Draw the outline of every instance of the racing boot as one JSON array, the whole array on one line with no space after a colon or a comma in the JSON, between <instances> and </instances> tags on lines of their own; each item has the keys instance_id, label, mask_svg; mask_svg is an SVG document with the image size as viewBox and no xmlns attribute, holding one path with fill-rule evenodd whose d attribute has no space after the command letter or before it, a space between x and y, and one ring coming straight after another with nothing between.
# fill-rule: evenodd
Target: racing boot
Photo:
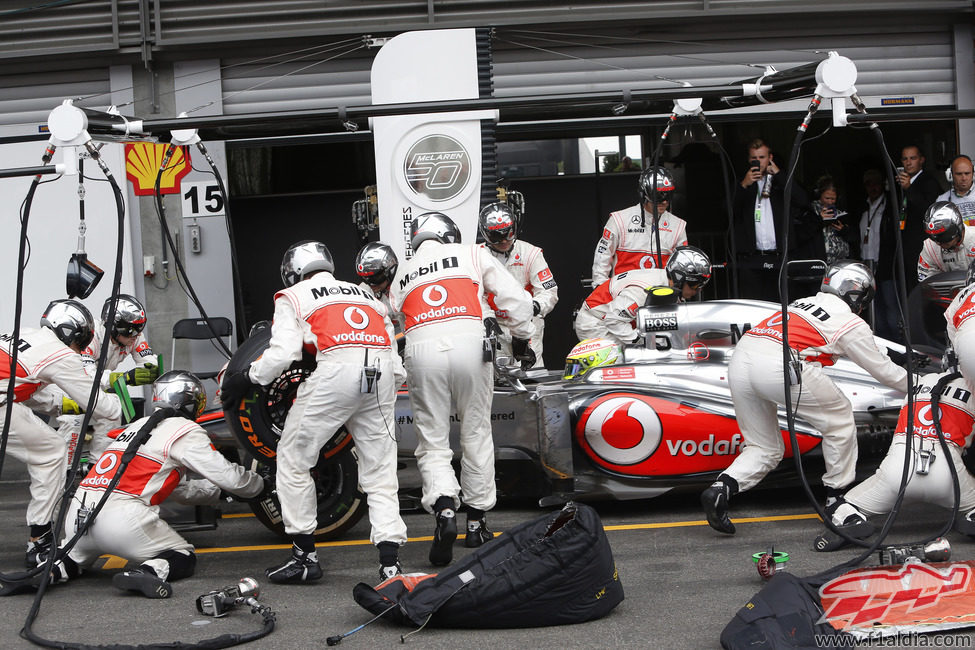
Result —
<instances>
[{"instance_id":1,"label":"racing boot","mask_svg":"<svg viewBox=\"0 0 975 650\"><path fill-rule=\"evenodd\" d=\"M975 537L975 509L974 509L963 515L959 512L954 524L955 530L962 534Z\"/></svg>"},{"instance_id":2,"label":"racing boot","mask_svg":"<svg viewBox=\"0 0 975 650\"><path fill-rule=\"evenodd\" d=\"M402 574L402 569L398 559L399 544L394 542L384 541L376 544L379 553L380 561L379 577L382 582L398 575Z\"/></svg>"},{"instance_id":3,"label":"racing boot","mask_svg":"<svg viewBox=\"0 0 975 650\"><path fill-rule=\"evenodd\" d=\"M830 517L834 526L848 536L858 539L869 537L874 531L874 527L856 507L840 497L826 507L826 514Z\"/></svg>"},{"instance_id":4,"label":"racing boot","mask_svg":"<svg viewBox=\"0 0 975 650\"><path fill-rule=\"evenodd\" d=\"M480 546L494 538L494 534L488 528L482 511L469 511L467 521L467 533L465 539L465 546L468 548L475 548Z\"/></svg>"},{"instance_id":5,"label":"racing boot","mask_svg":"<svg viewBox=\"0 0 975 650\"><path fill-rule=\"evenodd\" d=\"M34 537L28 541L25 559L25 566L28 568L33 568L45 563L53 545L53 534L49 526L45 532Z\"/></svg>"},{"instance_id":6,"label":"racing boot","mask_svg":"<svg viewBox=\"0 0 975 650\"><path fill-rule=\"evenodd\" d=\"M276 583L289 584L315 581L323 577L323 570L318 561L317 552L313 550L307 551L300 548L297 541L293 543L291 557L281 565L267 568L265 572L269 580ZM312 541L312 549L314 548Z\"/></svg>"},{"instance_id":7,"label":"racing boot","mask_svg":"<svg viewBox=\"0 0 975 650\"><path fill-rule=\"evenodd\" d=\"M149 567L141 566L135 569L121 572L114 575L112 581L114 586L120 590L138 592L147 598L158 599L170 598L172 594L172 588L170 584L160 578Z\"/></svg>"},{"instance_id":8,"label":"racing boot","mask_svg":"<svg viewBox=\"0 0 975 650\"><path fill-rule=\"evenodd\" d=\"M435 566L446 566L452 561L452 547L457 535L456 514L453 505L453 500L449 497L440 497L435 505L436 515L436 527L434 532L432 545L429 554L430 563ZM445 499L450 501L451 507L439 507Z\"/></svg>"},{"instance_id":9,"label":"racing boot","mask_svg":"<svg viewBox=\"0 0 975 650\"><path fill-rule=\"evenodd\" d=\"M728 515L728 508L731 491L729 485L720 479L702 492L700 499L709 525L715 530L729 535L735 534L736 530Z\"/></svg>"}]
</instances>

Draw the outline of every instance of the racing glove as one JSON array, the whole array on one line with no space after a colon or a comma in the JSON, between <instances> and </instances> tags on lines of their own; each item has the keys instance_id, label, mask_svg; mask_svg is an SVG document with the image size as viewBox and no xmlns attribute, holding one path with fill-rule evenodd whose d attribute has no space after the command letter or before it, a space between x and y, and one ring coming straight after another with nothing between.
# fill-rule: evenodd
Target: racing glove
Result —
<instances>
[{"instance_id":1,"label":"racing glove","mask_svg":"<svg viewBox=\"0 0 975 650\"><path fill-rule=\"evenodd\" d=\"M80 415L84 412L79 403L66 396L62 397L61 412L62 415Z\"/></svg>"},{"instance_id":2,"label":"racing glove","mask_svg":"<svg viewBox=\"0 0 975 650\"><path fill-rule=\"evenodd\" d=\"M489 317L484 319L485 335L488 338L492 336L499 337L502 335L502 330L496 318L494 317Z\"/></svg>"},{"instance_id":3,"label":"racing glove","mask_svg":"<svg viewBox=\"0 0 975 650\"><path fill-rule=\"evenodd\" d=\"M223 406L226 407L236 405L244 395L253 385L248 376L246 371L232 373L226 373L220 388L220 399Z\"/></svg>"},{"instance_id":4,"label":"racing glove","mask_svg":"<svg viewBox=\"0 0 975 650\"><path fill-rule=\"evenodd\" d=\"M895 364L907 368L908 356L906 352L899 352L887 347L887 355ZM926 355L916 352L912 352L911 359L914 370L920 370L926 367L930 363L930 358Z\"/></svg>"},{"instance_id":5,"label":"racing glove","mask_svg":"<svg viewBox=\"0 0 975 650\"><path fill-rule=\"evenodd\" d=\"M115 384L116 380L122 375L125 379L127 385L138 386L152 384L159 376L158 366L151 364L145 364L144 366L135 368L126 372L114 372L109 374L110 384Z\"/></svg>"},{"instance_id":6,"label":"racing glove","mask_svg":"<svg viewBox=\"0 0 975 650\"><path fill-rule=\"evenodd\" d=\"M521 366L522 370L527 370L533 367L537 360L536 354L530 347L528 339L512 338L512 352L515 359L521 362Z\"/></svg>"},{"instance_id":7,"label":"racing glove","mask_svg":"<svg viewBox=\"0 0 975 650\"><path fill-rule=\"evenodd\" d=\"M537 316L540 314L541 308L540 304L536 301L532 301L533 307L533 316Z\"/></svg>"}]
</instances>

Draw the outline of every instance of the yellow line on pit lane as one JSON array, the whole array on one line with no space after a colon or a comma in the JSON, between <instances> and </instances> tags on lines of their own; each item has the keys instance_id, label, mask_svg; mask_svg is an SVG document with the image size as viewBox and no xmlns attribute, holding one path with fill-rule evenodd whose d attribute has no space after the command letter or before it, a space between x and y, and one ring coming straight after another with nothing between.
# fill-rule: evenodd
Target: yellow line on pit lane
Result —
<instances>
[{"instance_id":1,"label":"yellow line on pit lane","mask_svg":"<svg viewBox=\"0 0 975 650\"><path fill-rule=\"evenodd\" d=\"M604 526L605 531L637 530L699 526L708 526L706 520L613 525ZM204 548L197 548L195 553L219 553L290 549L292 544L274 544L270 545L222 547ZM737 518L731 519L735 523L754 523L819 519L818 515L814 513L807 514ZM322 542L316 543L316 547L321 548L371 545L370 540L344 540L342 541ZM407 542L425 542L432 541L432 536L408 538ZM464 538L460 534L457 539ZM499 532L495 535L504 534Z\"/></svg>"}]
</instances>

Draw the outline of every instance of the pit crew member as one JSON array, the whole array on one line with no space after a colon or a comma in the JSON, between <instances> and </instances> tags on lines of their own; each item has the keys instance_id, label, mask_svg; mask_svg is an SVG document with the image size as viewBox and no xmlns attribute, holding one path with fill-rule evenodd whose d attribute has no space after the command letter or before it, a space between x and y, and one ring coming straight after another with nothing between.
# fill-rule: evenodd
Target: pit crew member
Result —
<instances>
[{"instance_id":1,"label":"pit crew member","mask_svg":"<svg viewBox=\"0 0 975 650\"><path fill-rule=\"evenodd\" d=\"M67 464L66 444L61 436L32 412L25 402L36 392L51 384L63 392L61 409L65 412L80 412L88 408L93 381L85 370L81 354L93 338L94 326L91 314L83 304L74 300L55 300L50 303L40 319L40 329L23 329L17 342L10 334L0 335L0 428L4 425L8 407L11 414L6 453L28 465L31 497L25 514L30 531L26 560L28 567L44 561L53 543L51 524L56 507L64 489ZM94 417L118 421L121 416L121 405L114 396L101 394L92 407ZM11 367L11 355L15 344L17 348L17 365L13 396L7 393ZM12 398L13 404L5 403Z\"/></svg>"},{"instance_id":2,"label":"pit crew member","mask_svg":"<svg viewBox=\"0 0 975 650\"><path fill-rule=\"evenodd\" d=\"M649 288L656 286L671 286L679 291L679 300L687 300L695 298L711 277L710 261L704 252L694 246L682 246L677 248L667 263L666 269L638 269L624 272L601 284L586 298L577 315L574 326L576 334L580 339L601 338L624 344L633 343L638 337L635 320L637 309L645 304Z\"/></svg>"},{"instance_id":3,"label":"pit crew member","mask_svg":"<svg viewBox=\"0 0 975 650\"><path fill-rule=\"evenodd\" d=\"M311 473L325 444L343 424L348 428L358 451L359 484L367 496L372 542L379 550L381 580L400 573L398 549L406 540L406 526L399 514L394 408L397 388L406 378L399 356L391 348L395 335L386 308L373 292L333 278L334 262L325 244L307 240L288 247L280 267L285 288L275 295L270 347L245 372L226 375L220 394L224 404L236 403L251 383L270 385L307 348L317 350L317 368L299 387L298 395L287 416L277 449L277 488L286 532L293 538L292 556L281 564L268 568L266 574L272 582L291 583L317 580L323 576L314 543L317 509L316 488Z\"/></svg>"},{"instance_id":4,"label":"pit crew member","mask_svg":"<svg viewBox=\"0 0 975 650\"><path fill-rule=\"evenodd\" d=\"M951 509L954 503L954 488L950 464L954 466L960 489L958 528L964 533L975 534L975 478L968 471L962 459L963 450L971 446L975 416L975 402L970 384L961 376L945 383L951 371L924 375L915 386L910 473L904 495L904 503L921 502ZM908 408L906 402L901 410L895 434L886 456L875 473L845 493L846 508L856 508L859 516L888 514L896 502L902 479L906 442ZM814 548L821 551L837 550L846 541L829 533L817 538ZM932 398L936 389L940 394L938 408L939 423L947 443L948 453L946 458L935 427ZM843 518L833 514L833 524L842 528Z\"/></svg>"},{"instance_id":5,"label":"pit crew member","mask_svg":"<svg viewBox=\"0 0 975 650\"><path fill-rule=\"evenodd\" d=\"M476 547L493 538L483 515L496 503L494 447L491 431L490 411L493 394L493 368L490 349L485 348L482 302L484 290L493 293L497 307L507 313L514 355L526 369L537 362L528 340L532 333L532 298L490 253L482 247L460 244L460 231L450 217L433 211L413 218L410 227L414 256L401 266L390 291L392 307L403 314L406 335L405 360L410 382L410 397L418 440L416 456L422 479L422 506L436 516L436 526L429 558L432 565L445 566L452 560L452 545L457 535L455 512L460 505L460 492L468 508L466 546ZM454 473L449 438L452 404L460 418L461 470L460 485Z\"/></svg>"},{"instance_id":6,"label":"pit crew member","mask_svg":"<svg viewBox=\"0 0 975 650\"><path fill-rule=\"evenodd\" d=\"M907 391L907 372L877 348L870 326L858 315L875 294L874 276L863 263L843 259L828 267L818 294L793 301L789 307L789 343L795 359L787 376L782 369L782 316L777 312L747 331L737 344L729 365L728 378L733 403L744 442L744 450L700 497L709 525L722 533L734 534L735 528L728 516L728 501L733 494L753 488L784 456L784 443L777 415L777 406L784 403L784 384L789 381L796 416L806 421L822 434L822 447L826 468L823 478L827 496L826 511L830 516L846 515L842 522L857 536L869 535L873 527L856 513L841 510L843 491L854 479L857 451L856 431L851 404L822 369L833 364L838 355L846 356L866 370L879 382L903 392Z\"/></svg>"},{"instance_id":7,"label":"pit crew member","mask_svg":"<svg viewBox=\"0 0 975 650\"><path fill-rule=\"evenodd\" d=\"M173 592L170 582L193 575L196 563L195 548L159 516L159 505L168 498L187 504L217 504L223 490L245 498L256 498L264 493L264 479L259 475L229 461L214 449L207 434L195 421L206 406L206 391L198 377L186 371L170 371L159 377L152 387L152 411L171 406L177 413L160 421L132 459L103 507L57 569L58 579L74 578L102 554L110 553L138 563L137 567L113 575L113 585L122 590L137 592L148 598L169 598ZM127 446L149 420L148 416L131 423L118 434L79 485L66 516L68 538L73 536L76 520L97 505L115 476ZM197 473L204 479L184 480L188 471Z\"/></svg>"},{"instance_id":8,"label":"pit crew member","mask_svg":"<svg viewBox=\"0 0 975 650\"><path fill-rule=\"evenodd\" d=\"M543 366L543 347L544 319L554 308L558 300L558 286L544 257L542 249L518 238L519 225L517 217L508 205L498 202L487 205L479 212L478 229L485 243L480 245L488 250L532 297L533 315L533 333L529 342L536 357L536 367ZM499 341L502 355L511 356L511 335L506 312L497 307L494 295L486 290L485 298L488 305L494 312L502 331Z\"/></svg>"},{"instance_id":9,"label":"pit crew member","mask_svg":"<svg viewBox=\"0 0 975 650\"><path fill-rule=\"evenodd\" d=\"M975 227L965 225L961 212L956 204L945 201L932 203L926 211L923 221L923 228L926 237L922 246L917 265L918 282L939 273L955 270L965 270L975 258Z\"/></svg>"},{"instance_id":10,"label":"pit crew member","mask_svg":"<svg viewBox=\"0 0 975 650\"><path fill-rule=\"evenodd\" d=\"M975 317L975 260L969 264L966 279L966 286L956 295L945 311L945 318L947 322L946 333L953 354L957 356L959 369L969 383L975 386Z\"/></svg>"},{"instance_id":11,"label":"pit crew member","mask_svg":"<svg viewBox=\"0 0 975 650\"><path fill-rule=\"evenodd\" d=\"M663 268L676 248L687 244L686 232L686 222L668 211L675 184L671 173L662 167L646 169L640 176L638 181L640 204L610 214L596 248L592 269L592 286L597 287L612 277L629 270ZM656 219L653 212L654 197L657 205ZM655 227L659 230L659 252Z\"/></svg>"}]
</instances>

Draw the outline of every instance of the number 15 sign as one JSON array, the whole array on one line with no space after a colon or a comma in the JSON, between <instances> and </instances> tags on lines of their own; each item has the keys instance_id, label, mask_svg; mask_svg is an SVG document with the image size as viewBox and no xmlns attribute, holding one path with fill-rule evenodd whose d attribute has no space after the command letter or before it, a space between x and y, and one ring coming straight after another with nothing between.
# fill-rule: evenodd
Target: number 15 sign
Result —
<instances>
[{"instance_id":1,"label":"number 15 sign","mask_svg":"<svg viewBox=\"0 0 975 650\"><path fill-rule=\"evenodd\" d=\"M218 184L214 182L193 182L189 183L182 183L182 216L185 218L224 215L224 198L220 192Z\"/></svg>"}]
</instances>

